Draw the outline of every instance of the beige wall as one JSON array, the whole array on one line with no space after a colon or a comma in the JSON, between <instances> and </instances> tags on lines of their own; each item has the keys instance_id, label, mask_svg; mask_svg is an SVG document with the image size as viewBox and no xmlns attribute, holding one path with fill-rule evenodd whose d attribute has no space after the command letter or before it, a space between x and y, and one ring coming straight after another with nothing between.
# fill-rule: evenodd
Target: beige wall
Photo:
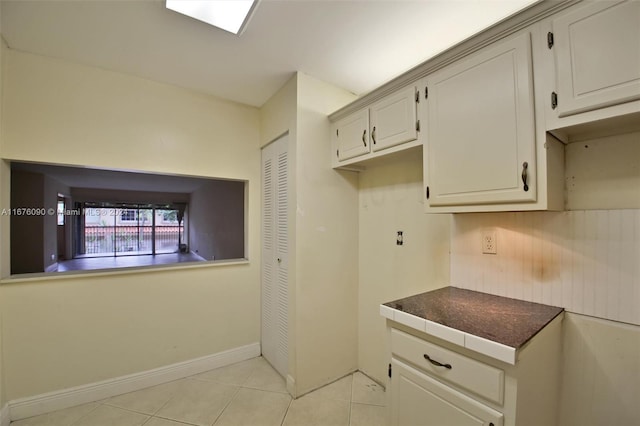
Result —
<instances>
[{"instance_id":1,"label":"beige wall","mask_svg":"<svg viewBox=\"0 0 640 426\"><path fill-rule=\"evenodd\" d=\"M2 298L5 375L8 399L12 400L138 372L227 350L259 341L259 293L252 272L253 265L199 268L101 276L97 275L11 284L3 283Z\"/></svg>"},{"instance_id":2,"label":"beige wall","mask_svg":"<svg viewBox=\"0 0 640 426\"><path fill-rule=\"evenodd\" d=\"M302 394L347 374L357 369L358 216L357 212L358 188L358 177L356 173L331 170L330 125L327 116L353 99L353 95L304 74L298 73L297 130L295 168L296 192L296 266L297 388L297 393Z\"/></svg>"},{"instance_id":3,"label":"beige wall","mask_svg":"<svg viewBox=\"0 0 640 426\"><path fill-rule=\"evenodd\" d=\"M295 153L295 144L291 139L295 140L297 120L297 86L298 76L293 74L293 77L260 108L260 146L262 147L274 141L281 136L288 132L290 136L290 140L289 150Z\"/></svg>"},{"instance_id":4,"label":"beige wall","mask_svg":"<svg viewBox=\"0 0 640 426\"><path fill-rule=\"evenodd\" d=\"M562 389L558 425L567 426L634 425L640 424L640 406L637 401L640 390L640 327L574 314L567 314L563 323L564 335L562 374Z\"/></svg>"},{"instance_id":5,"label":"beige wall","mask_svg":"<svg viewBox=\"0 0 640 426\"><path fill-rule=\"evenodd\" d=\"M11 274L44 272L44 216L37 215L12 215L10 219L11 223L11 234L17 237L11 247ZM13 208L40 209L44 207L44 175L25 171L14 171L11 176L11 200L10 205L2 208Z\"/></svg>"},{"instance_id":6,"label":"beige wall","mask_svg":"<svg viewBox=\"0 0 640 426\"><path fill-rule=\"evenodd\" d=\"M359 212L359 282L358 322L359 369L381 383L387 382L388 347L385 320L379 313L379 304L446 286L449 282L449 244L450 214L424 214L422 200L422 151L417 150L398 160L370 168L360 173ZM404 245L396 246L396 231L403 231Z\"/></svg>"},{"instance_id":7,"label":"beige wall","mask_svg":"<svg viewBox=\"0 0 640 426\"><path fill-rule=\"evenodd\" d=\"M258 156L259 118L257 109L195 92L126 75L78 65L60 60L9 50L5 72L3 125L0 152L7 159L90 166L191 175L242 179L251 174L257 175Z\"/></svg>"},{"instance_id":8,"label":"beige wall","mask_svg":"<svg viewBox=\"0 0 640 426\"><path fill-rule=\"evenodd\" d=\"M215 353L259 341L260 317L259 263L260 185L259 114L257 109L177 88L125 75L9 50L5 65L0 157L8 159L239 179L248 181L248 265L206 266L128 273L49 277L25 281L5 278L0 287L0 307L3 325L4 372L6 399L11 400L146 370ZM9 183L2 174L0 197L6 203ZM4 237L9 230L4 219L0 231ZM9 273L3 261L2 277Z\"/></svg>"},{"instance_id":9,"label":"beige wall","mask_svg":"<svg viewBox=\"0 0 640 426\"><path fill-rule=\"evenodd\" d=\"M288 157L290 161L289 222L289 383L291 392L299 396L357 369L357 326L357 176L352 173L335 172L331 169L328 145L330 126L327 115L354 99L354 95L305 75L299 72L261 108L261 145L266 145L285 133L289 134Z\"/></svg>"},{"instance_id":10,"label":"beige wall","mask_svg":"<svg viewBox=\"0 0 640 426\"><path fill-rule=\"evenodd\" d=\"M191 199L188 212L189 226L189 250L208 260L241 259L245 257L244 221L245 199L245 181L212 180L205 183L191 194Z\"/></svg>"},{"instance_id":11,"label":"beige wall","mask_svg":"<svg viewBox=\"0 0 640 426\"><path fill-rule=\"evenodd\" d=\"M57 215L43 214L30 215L11 215L11 232L15 238L11 247L11 274L41 273L46 271L49 266L57 264L58 244ZM30 208L44 211L57 210L57 193L69 193L69 187L50 177L42 174L19 170L14 170L11 175L11 200L10 207L15 209Z\"/></svg>"}]
</instances>

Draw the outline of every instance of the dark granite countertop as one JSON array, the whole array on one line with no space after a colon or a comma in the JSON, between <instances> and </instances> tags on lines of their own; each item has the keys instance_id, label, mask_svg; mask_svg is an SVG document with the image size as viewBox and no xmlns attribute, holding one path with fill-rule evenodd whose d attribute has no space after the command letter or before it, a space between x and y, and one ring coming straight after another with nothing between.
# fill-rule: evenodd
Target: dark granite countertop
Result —
<instances>
[{"instance_id":1,"label":"dark granite countertop","mask_svg":"<svg viewBox=\"0 0 640 426\"><path fill-rule=\"evenodd\" d=\"M511 347L519 349L565 309L556 307L514 299L453 287L446 287L440 289L397 300L383 304L388 307L455 329Z\"/></svg>"}]
</instances>

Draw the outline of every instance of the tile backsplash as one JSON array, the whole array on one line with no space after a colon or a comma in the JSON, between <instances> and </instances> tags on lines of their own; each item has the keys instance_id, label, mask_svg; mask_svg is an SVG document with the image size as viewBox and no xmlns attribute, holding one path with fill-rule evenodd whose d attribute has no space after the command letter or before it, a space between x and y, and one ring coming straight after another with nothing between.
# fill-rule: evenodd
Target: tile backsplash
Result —
<instances>
[{"instance_id":1,"label":"tile backsplash","mask_svg":"<svg viewBox=\"0 0 640 426\"><path fill-rule=\"evenodd\" d=\"M513 298L563 307L568 311L617 321L640 325L640 209L620 210L585 210L558 212L527 212L460 214L453 215L451 239L451 285ZM482 232L487 229L496 231L497 243L497 254L482 254Z\"/></svg>"}]
</instances>

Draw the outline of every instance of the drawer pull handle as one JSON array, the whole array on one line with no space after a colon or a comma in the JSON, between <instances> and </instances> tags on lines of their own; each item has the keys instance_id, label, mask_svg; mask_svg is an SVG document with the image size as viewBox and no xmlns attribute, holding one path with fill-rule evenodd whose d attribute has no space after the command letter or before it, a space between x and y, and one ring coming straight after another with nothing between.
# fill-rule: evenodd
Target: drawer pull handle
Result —
<instances>
[{"instance_id":1,"label":"drawer pull handle","mask_svg":"<svg viewBox=\"0 0 640 426\"><path fill-rule=\"evenodd\" d=\"M429 357L429 355L425 354L424 353L424 358L430 362L432 364L438 367L443 367L447 369L452 369L452 368L451 364L444 364L437 361Z\"/></svg>"}]
</instances>

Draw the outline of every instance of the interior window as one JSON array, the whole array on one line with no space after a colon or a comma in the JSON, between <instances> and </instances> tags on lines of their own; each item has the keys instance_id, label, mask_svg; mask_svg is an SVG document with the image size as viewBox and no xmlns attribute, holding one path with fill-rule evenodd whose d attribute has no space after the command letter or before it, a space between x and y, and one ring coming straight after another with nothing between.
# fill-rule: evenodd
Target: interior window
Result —
<instances>
[{"instance_id":1,"label":"interior window","mask_svg":"<svg viewBox=\"0 0 640 426\"><path fill-rule=\"evenodd\" d=\"M15 162L11 164L11 209L32 214L11 215L11 274L18 274L135 267L175 263L217 261L246 258L245 237L245 196L247 181L138 173Z\"/></svg>"}]
</instances>

